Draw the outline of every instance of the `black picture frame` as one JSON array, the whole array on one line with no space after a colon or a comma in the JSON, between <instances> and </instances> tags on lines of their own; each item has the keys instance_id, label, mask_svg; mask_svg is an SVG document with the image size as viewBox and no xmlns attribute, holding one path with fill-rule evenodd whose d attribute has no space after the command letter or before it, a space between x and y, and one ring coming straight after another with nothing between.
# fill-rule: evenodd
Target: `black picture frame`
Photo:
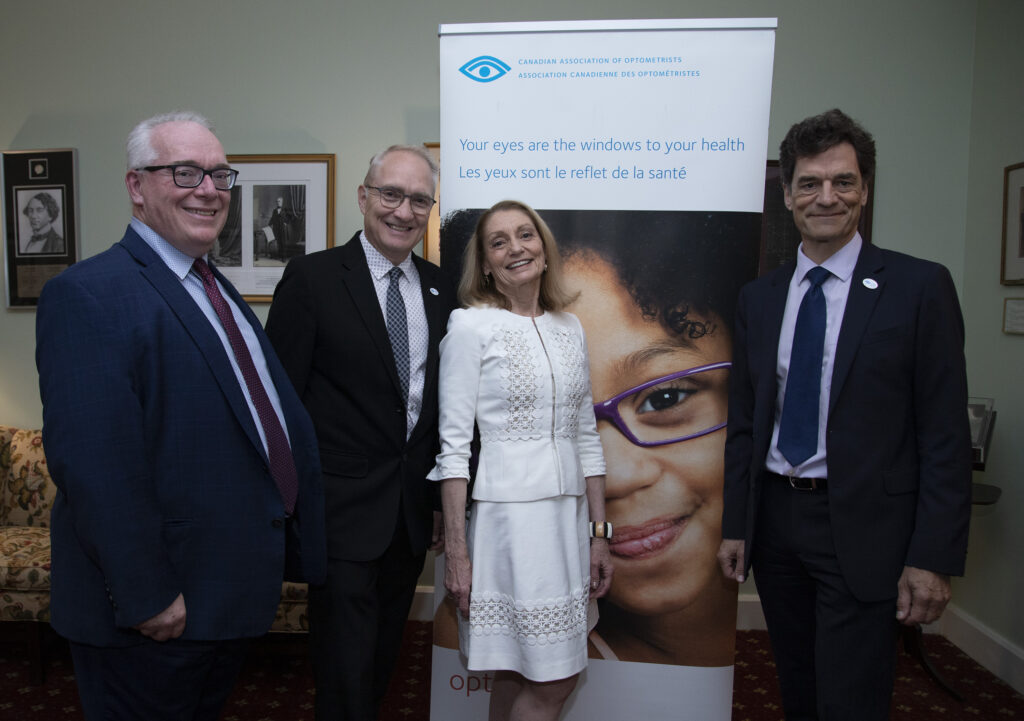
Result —
<instances>
[{"instance_id":1,"label":"black picture frame","mask_svg":"<svg viewBox=\"0 0 1024 721\"><path fill-rule=\"evenodd\" d=\"M72 148L57 149L4 151L2 161L5 221L4 230L4 252L6 287L6 303L8 308L35 308L44 283L76 262L79 256L77 190L77 150Z\"/></svg>"}]
</instances>

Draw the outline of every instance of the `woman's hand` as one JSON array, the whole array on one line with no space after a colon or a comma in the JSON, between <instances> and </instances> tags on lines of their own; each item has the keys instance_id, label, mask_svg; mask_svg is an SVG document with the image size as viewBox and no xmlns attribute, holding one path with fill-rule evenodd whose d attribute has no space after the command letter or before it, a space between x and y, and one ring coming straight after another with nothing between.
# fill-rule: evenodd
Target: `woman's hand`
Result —
<instances>
[{"instance_id":1,"label":"woman's hand","mask_svg":"<svg viewBox=\"0 0 1024 721\"><path fill-rule=\"evenodd\" d=\"M469 603L471 587L472 571L471 561L465 551L446 551L444 584L448 594L453 600L463 618L469 620Z\"/></svg>"},{"instance_id":2,"label":"woman's hand","mask_svg":"<svg viewBox=\"0 0 1024 721\"><path fill-rule=\"evenodd\" d=\"M590 553L590 598L600 598L606 595L610 589L613 572L613 568L607 539L595 538L591 540Z\"/></svg>"},{"instance_id":3,"label":"woman's hand","mask_svg":"<svg viewBox=\"0 0 1024 721\"><path fill-rule=\"evenodd\" d=\"M441 492L444 517L444 530L445 572L444 583L449 597L453 599L459 611L465 619L469 619L469 601L472 577L472 568L467 549L465 524L466 516L467 479L451 478L442 480Z\"/></svg>"}]
</instances>

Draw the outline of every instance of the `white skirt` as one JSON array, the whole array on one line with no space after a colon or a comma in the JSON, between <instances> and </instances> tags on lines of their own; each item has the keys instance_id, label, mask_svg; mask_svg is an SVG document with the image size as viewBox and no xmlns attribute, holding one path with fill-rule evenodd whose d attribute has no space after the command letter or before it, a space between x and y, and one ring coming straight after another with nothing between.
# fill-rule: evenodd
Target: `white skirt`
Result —
<instances>
[{"instance_id":1,"label":"white skirt","mask_svg":"<svg viewBox=\"0 0 1024 721\"><path fill-rule=\"evenodd\" d=\"M473 502L467 534L468 549L472 563L472 583L469 621L459 616L460 648L470 670L513 670L534 681L551 681L567 678L581 671L587 664L587 635L597 622L597 604L589 599L590 562L587 502L585 496L565 496L529 502Z\"/></svg>"}]
</instances>

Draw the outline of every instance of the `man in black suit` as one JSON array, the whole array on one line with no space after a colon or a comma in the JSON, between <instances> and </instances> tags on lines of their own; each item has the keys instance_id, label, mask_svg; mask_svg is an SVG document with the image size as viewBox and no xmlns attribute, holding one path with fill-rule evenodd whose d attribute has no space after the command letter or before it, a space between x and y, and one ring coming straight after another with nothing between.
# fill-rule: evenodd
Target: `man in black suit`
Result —
<instances>
[{"instance_id":1,"label":"man in black suit","mask_svg":"<svg viewBox=\"0 0 1024 721\"><path fill-rule=\"evenodd\" d=\"M277 197L275 206L272 210L268 219L268 224L274 234L277 245L277 253L280 260L287 261L288 257L288 247L290 244L291 225L294 220L294 215L290 210L283 208L283 197Z\"/></svg>"},{"instance_id":2,"label":"man in black suit","mask_svg":"<svg viewBox=\"0 0 1024 721\"><path fill-rule=\"evenodd\" d=\"M357 195L365 226L346 245L290 260L276 290L266 329L316 426L324 477L328 531L328 580L310 589L310 639L316 689L316 718L322 721L372 721L388 685L427 548L440 542L440 518L434 490L426 479L438 448L438 347L455 301L453 290L439 268L410 253L424 235L437 181L437 165L424 148L413 146L393 146L375 155Z\"/></svg>"},{"instance_id":3,"label":"man in black suit","mask_svg":"<svg viewBox=\"0 0 1024 721\"><path fill-rule=\"evenodd\" d=\"M935 622L950 598L950 576L964 573L970 507L971 471L963 322L952 278L944 266L866 244L857 230L876 162L872 136L842 112L833 110L793 125L779 149L786 205L803 237L797 261L744 287L738 303L730 386L722 542L718 557L726 576L741 581L752 564L777 664L787 719L884 719L888 717L899 626Z\"/></svg>"}]
</instances>

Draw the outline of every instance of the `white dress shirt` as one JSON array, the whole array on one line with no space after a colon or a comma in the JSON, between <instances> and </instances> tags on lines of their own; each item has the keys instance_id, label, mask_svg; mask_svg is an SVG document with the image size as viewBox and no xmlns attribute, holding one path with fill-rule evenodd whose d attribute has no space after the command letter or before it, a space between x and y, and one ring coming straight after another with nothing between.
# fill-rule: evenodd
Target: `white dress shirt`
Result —
<instances>
[{"instance_id":1,"label":"white dress shirt","mask_svg":"<svg viewBox=\"0 0 1024 721\"><path fill-rule=\"evenodd\" d=\"M780 421L782 413L796 321L799 307L811 283L805 276L816 264L804 254L802 242L798 251L796 268L790 283L779 341L777 363L777 395L772 439L766 462L766 468L775 473L806 478L827 478L826 433L830 393L836 348L853 274L862 245L861 236L856 232L854 238L820 265L832 273L821 285L827 308L825 339L823 352L818 419L818 439L816 452L797 467L791 466L777 447Z\"/></svg>"},{"instance_id":2,"label":"white dress shirt","mask_svg":"<svg viewBox=\"0 0 1024 721\"><path fill-rule=\"evenodd\" d=\"M177 249L139 219L133 217L130 222L131 227L154 251L180 281L218 335L246 401L265 450L269 456L269 451L263 426L225 330L207 295L201 278L192 269L195 259ZM217 285L233 316L252 358L254 366L287 437L288 431L278 393L270 375L262 348L251 325L217 279Z\"/></svg>"},{"instance_id":3,"label":"white dress shirt","mask_svg":"<svg viewBox=\"0 0 1024 721\"><path fill-rule=\"evenodd\" d=\"M419 275L410 253L398 266L404 272L398 283L405 307L408 331L410 372L407 407L407 439L417 423L422 408L429 334ZM387 292L390 281L388 274L395 265L371 245L363 232L359 237L368 264L383 317L387 319L386 300Z\"/></svg>"}]
</instances>

